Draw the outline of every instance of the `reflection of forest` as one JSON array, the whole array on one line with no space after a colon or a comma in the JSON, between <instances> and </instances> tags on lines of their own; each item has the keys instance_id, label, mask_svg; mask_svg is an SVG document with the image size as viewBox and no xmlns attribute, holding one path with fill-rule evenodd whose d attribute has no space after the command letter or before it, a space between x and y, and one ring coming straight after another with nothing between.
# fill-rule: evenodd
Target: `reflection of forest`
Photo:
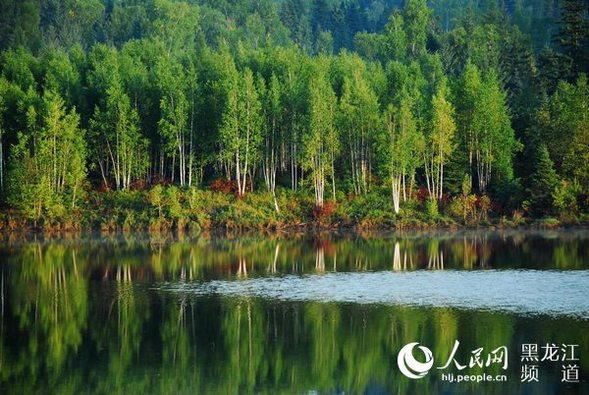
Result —
<instances>
[{"instance_id":1,"label":"reflection of forest","mask_svg":"<svg viewBox=\"0 0 589 395\"><path fill-rule=\"evenodd\" d=\"M119 282L180 280L186 281L282 274L299 274L332 271L447 269L493 269L516 268L543 269L585 269L589 267L589 238L581 233L553 233L524 237L518 234L482 233L442 234L432 237L405 235L381 237L332 237L325 235L284 239L277 237L250 237L234 238L203 236L197 238L179 237L163 240L155 236L138 237L118 236L111 239L74 239L40 240L17 244L5 240L0 246L5 269L18 274L20 280L36 278L39 283L64 287L71 276L84 287L88 279L115 280Z\"/></svg>"},{"instance_id":2,"label":"reflection of forest","mask_svg":"<svg viewBox=\"0 0 589 395\"><path fill-rule=\"evenodd\" d=\"M489 349L506 344L515 353L519 344L531 340L581 344L581 360L589 358L589 339L586 322L512 317L508 315L457 311L450 309L424 309L308 303L277 303L257 299L177 296L150 290L151 281L188 281L290 273L312 273L325 271L441 269L454 268L520 267L526 262L536 262L540 268L586 268L587 241L580 237L556 238L520 238L480 235L427 239L406 237L353 239L305 238L290 240L266 238L220 239L213 238L179 239L163 243L156 240L128 238L110 242L67 240L53 242L37 241L18 246L5 244L1 268L0 389L11 388L20 393L47 391L51 393L112 392L214 393L288 393L316 389L322 392L341 388L356 394L370 387L396 392L414 388L418 392L437 392L437 375L417 382L401 380L395 366L395 354L407 342L419 341L431 348L437 361L447 357L456 338L463 344L461 359L478 346ZM559 375L559 365L552 374Z\"/></svg>"}]
</instances>

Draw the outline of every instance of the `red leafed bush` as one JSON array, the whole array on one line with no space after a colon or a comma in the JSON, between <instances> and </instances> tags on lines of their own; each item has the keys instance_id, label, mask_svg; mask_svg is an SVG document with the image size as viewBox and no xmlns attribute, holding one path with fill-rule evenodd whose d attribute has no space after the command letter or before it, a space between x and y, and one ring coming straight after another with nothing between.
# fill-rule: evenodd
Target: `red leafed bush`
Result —
<instances>
[{"instance_id":1,"label":"red leafed bush","mask_svg":"<svg viewBox=\"0 0 589 395\"><path fill-rule=\"evenodd\" d=\"M237 193L237 183L233 180L220 179L216 179L210 184L209 189L214 192L220 192L226 194L233 194Z\"/></svg>"},{"instance_id":2,"label":"red leafed bush","mask_svg":"<svg viewBox=\"0 0 589 395\"><path fill-rule=\"evenodd\" d=\"M416 198L418 202L423 203L429 198L429 193L427 189L422 187L417 191Z\"/></svg>"},{"instance_id":3,"label":"red leafed bush","mask_svg":"<svg viewBox=\"0 0 589 395\"><path fill-rule=\"evenodd\" d=\"M334 201L329 200L325 202L322 206L316 206L313 210L313 217L320 222L322 222L328 219L332 216L336 209L336 205Z\"/></svg>"},{"instance_id":4,"label":"red leafed bush","mask_svg":"<svg viewBox=\"0 0 589 395\"><path fill-rule=\"evenodd\" d=\"M141 179L134 181L131 185L131 189L134 190L138 190L143 191L147 189L148 187L148 185L145 179Z\"/></svg>"}]
</instances>

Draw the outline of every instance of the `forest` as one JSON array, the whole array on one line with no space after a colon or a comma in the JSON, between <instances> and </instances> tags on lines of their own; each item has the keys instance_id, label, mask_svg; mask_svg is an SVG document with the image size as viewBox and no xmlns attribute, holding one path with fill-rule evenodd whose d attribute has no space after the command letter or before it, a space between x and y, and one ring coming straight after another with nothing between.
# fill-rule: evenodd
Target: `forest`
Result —
<instances>
[{"instance_id":1,"label":"forest","mask_svg":"<svg viewBox=\"0 0 589 395\"><path fill-rule=\"evenodd\" d=\"M589 218L589 2L584 0L218 0L0 0L0 229L130 229L273 228L300 225L376 227L565 225L586 224Z\"/></svg>"}]
</instances>

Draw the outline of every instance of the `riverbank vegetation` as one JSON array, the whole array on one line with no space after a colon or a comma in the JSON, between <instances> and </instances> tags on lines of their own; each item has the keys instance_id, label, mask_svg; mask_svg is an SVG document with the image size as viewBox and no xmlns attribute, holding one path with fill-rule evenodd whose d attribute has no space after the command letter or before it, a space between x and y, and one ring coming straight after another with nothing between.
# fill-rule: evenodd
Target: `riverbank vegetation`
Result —
<instances>
[{"instance_id":1,"label":"riverbank vegetation","mask_svg":"<svg viewBox=\"0 0 589 395\"><path fill-rule=\"evenodd\" d=\"M478 6L470 2L417 0L373 2L306 1L302 0L225 2L158 0L126 2L90 0L64 2L29 0L2 3L0 41L0 178L0 228L142 230L228 228L278 228L297 226L415 227L536 224L543 226L586 223L589 213L589 21L586 3L569 0L552 3L528 0L511 5L493 1Z\"/></svg>"}]
</instances>

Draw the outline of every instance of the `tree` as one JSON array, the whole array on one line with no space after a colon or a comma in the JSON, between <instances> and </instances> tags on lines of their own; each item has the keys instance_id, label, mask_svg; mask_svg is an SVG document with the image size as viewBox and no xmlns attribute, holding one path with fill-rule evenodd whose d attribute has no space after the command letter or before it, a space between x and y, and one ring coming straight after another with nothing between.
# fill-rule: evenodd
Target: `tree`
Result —
<instances>
[{"instance_id":1,"label":"tree","mask_svg":"<svg viewBox=\"0 0 589 395\"><path fill-rule=\"evenodd\" d=\"M278 50L273 60L274 68L280 71L280 78L283 90L283 105L285 129L283 157L281 161L281 167L283 171L290 170L291 187L294 191L298 190L300 179L302 175L301 166L301 159L304 150L302 138L308 123L306 118L308 107L308 92L310 75L312 71L311 63L307 57L302 56L301 52L291 47L283 50Z\"/></svg>"},{"instance_id":2,"label":"tree","mask_svg":"<svg viewBox=\"0 0 589 395\"><path fill-rule=\"evenodd\" d=\"M6 125L5 118L5 114L7 109L6 100L7 92L9 87L9 83L4 77L0 77L0 193L4 192L4 174L5 170L4 161L4 150L3 139L5 132Z\"/></svg>"},{"instance_id":3,"label":"tree","mask_svg":"<svg viewBox=\"0 0 589 395\"><path fill-rule=\"evenodd\" d=\"M96 148L97 159L104 184L108 186L108 180L112 175L117 190L129 189L133 181L145 175L147 164L146 160L147 142L140 134L138 113L131 105L129 97L124 93L120 82L116 80L106 93L106 107L103 113L98 107L90 124L95 136L100 139Z\"/></svg>"},{"instance_id":4,"label":"tree","mask_svg":"<svg viewBox=\"0 0 589 395\"><path fill-rule=\"evenodd\" d=\"M329 55L333 54L334 48L334 41L332 33L329 31L322 31L318 34L315 45L315 50L317 54Z\"/></svg>"},{"instance_id":5,"label":"tree","mask_svg":"<svg viewBox=\"0 0 589 395\"><path fill-rule=\"evenodd\" d=\"M41 124L37 125L35 119L36 113L32 107L29 111L30 129L27 134L21 133L11 155L12 166L9 175L9 203L25 212L32 219L38 219L47 209L49 215L62 213L62 204L67 204L73 209L77 201L86 175L85 161L86 157L86 146L83 132L79 128L80 118L73 110L67 111L63 99L53 92L46 92L43 97L42 118Z\"/></svg>"},{"instance_id":6,"label":"tree","mask_svg":"<svg viewBox=\"0 0 589 395\"><path fill-rule=\"evenodd\" d=\"M317 206L322 207L324 202L324 194L327 177L331 177L333 196L335 200L335 157L339 150L339 141L335 123L336 96L327 78L327 58L319 58L315 73L310 81L308 102L309 112L309 121L308 128L303 137L303 147L304 151L302 164L305 171L308 171L312 181L315 195L315 202Z\"/></svg>"},{"instance_id":7,"label":"tree","mask_svg":"<svg viewBox=\"0 0 589 395\"><path fill-rule=\"evenodd\" d=\"M40 25L41 11L38 2L34 0L24 0L22 1L4 1L0 2L0 48L4 49L11 46L15 48L21 46L29 48L33 50L37 49L41 41L41 34Z\"/></svg>"},{"instance_id":8,"label":"tree","mask_svg":"<svg viewBox=\"0 0 589 395\"><path fill-rule=\"evenodd\" d=\"M589 148L587 144L589 137L589 84L586 77L582 75L575 84L561 81L558 85L555 93L542 105L536 117L538 125L537 131L548 148L559 174L570 180L577 179L583 186L588 184L582 180L589 180L589 166L585 160L589 155Z\"/></svg>"},{"instance_id":9,"label":"tree","mask_svg":"<svg viewBox=\"0 0 589 395\"><path fill-rule=\"evenodd\" d=\"M44 72L44 88L50 90L54 91L60 95L67 103L79 106L83 100L83 96L81 90L80 72L74 63L65 51L57 49L47 48L41 57L40 62Z\"/></svg>"},{"instance_id":10,"label":"tree","mask_svg":"<svg viewBox=\"0 0 589 395\"><path fill-rule=\"evenodd\" d=\"M373 61L379 60L382 56L384 52L384 41L382 35L374 33L359 32L354 36L353 45L354 51L364 58Z\"/></svg>"},{"instance_id":11,"label":"tree","mask_svg":"<svg viewBox=\"0 0 589 395\"><path fill-rule=\"evenodd\" d=\"M479 108L479 97L482 83L479 68L468 60L462 76L460 86L460 93L458 101L458 118L459 122L458 127L463 148L468 152L468 157L471 168L475 159L475 154L479 139L479 131L474 129L475 125L474 119Z\"/></svg>"},{"instance_id":12,"label":"tree","mask_svg":"<svg viewBox=\"0 0 589 395\"><path fill-rule=\"evenodd\" d=\"M258 158L261 139L261 106L255 85L252 71L247 67L242 74L236 72L230 84L226 106L224 111L220 134L222 145L222 156L231 162L234 169L234 173L238 188L238 194L241 196L245 195L248 175L253 182L251 172Z\"/></svg>"},{"instance_id":13,"label":"tree","mask_svg":"<svg viewBox=\"0 0 589 395\"><path fill-rule=\"evenodd\" d=\"M123 80L121 58L118 52L114 49L103 46L99 46L93 49L91 62L92 68L89 77L90 83L98 99L90 123L90 137L92 141L91 151L93 159L98 166L103 183L107 188L113 178L116 190L129 189L132 183L145 175L148 167L148 143L141 133L139 116L136 105L132 105L131 100L125 89Z\"/></svg>"},{"instance_id":14,"label":"tree","mask_svg":"<svg viewBox=\"0 0 589 395\"><path fill-rule=\"evenodd\" d=\"M391 182L394 211L399 214L401 198L405 202L408 198L407 189L412 190L414 180L415 172L421 161L424 149L424 137L418 130L418 126L415 118L412 112L410 98L406 98L402 100L399 110L390 105L385 114L387 127L387 132L385 135L386 141L384 145L386 158L385 159L387 172ZM411 185L407 188L408 181Z\"/></svg>"},{"instance_id":15,"label":"tree","mask_svg":"<svg viewBox=\"0 0 589 395\"><path fill-rule=\"evenodd\" d=\"M452 153L454 149L454 135L456 128L454 117L454 108L448 99L449 93L445 80L441 81L431 101L432 109L432 114L430 130L427 141L424 157L424 163L427 186L431 200L441 200L443 193L444 167L449 157Z\"/></svg>"},{"instance_id":16,"label":"tree","mask_svg":"<svg viewBox=\"0 0 589 395\"><path fill-rule=\"evenodd\" d=\"M520 148L520 144L516 141L510 120L505 94L502 90L496 74L492 72L481 78L478 67L469 61L466 66L462 77L459 104L459 124L460 140L467 151L471 170L476 176L479 192L484 193L492 179L493 174L497 173L499 179L511 180L512 176L512 162L513 156Z\"/></svg>"},{"instance_id":17,"label":"tree","mask_svg":"<svg viewBox=\"0 0 589 395\"><path fill-rule=\"evenodd\" d=\"M400 12L395 12L390 16L384 32L384 47L386 54L386 59L393 61L405 62L407 56L407 36L404 27L403 17Z\"/></svg>"},{"instance_id":18,"label":"tree","mask_svg":"<svg viewBox=\"0 0 589 395\"><path fill-rule=\"evenodd\" d=\"M187 81L185 89L189 107L188 132L188 178L187 182L189 187L193 185L193 174L196 173L199 181L202 181L203 171L204 166L203 161L197 159L197 146L203 141L197 141L197 122L199 99L199 88L200 90L196 67L191 61L187 68Z\"/></svg>"},{"instance_id":19,"label":"tree","mask_svg":"<svg viewBox=\"0 0 589 395\"><path fill-rule=\"evenodd\" d=\"M466 49L468 53L468 58L484 74L500 69L500 38L495 25L480 25L475 27L467 42L468 46Z\"/></svg>"},{"instance_id":20,"label":"tree","mask_svg":"<svg viewBox=\"0 0 589 395\"><path fill-rule=\"evenodd\" d=\"M378 99L365 77L366 67L361 59L351 59L351 65L352 69L351 76L344 76L343 90L338 109L338 128L341 132L349 157L350 172L355 194L365 194L369 192L374 156L374 149L376 137L380 127L380 116Z\"/></svg>"},{"instance_id":21,"label":"tree","mask_svg":"<svg viewBox=\"0 0 589 395\"><path fill-rule=\"evenodd\" d=\"M589 20L587 17L588 8L585 2L577 0L563 0L562 2L560 19L558 23L559 27L559 31L555 38L555 40L563 50L566 57L569 63L567 68L571 71L571 78L577 78L579 73L587 70L589 59Z\"/></svg>"},{"instance_id":22,"label":"tree","mask_svg":"<svg viewBox=\"0 0 589 395\"><path fill-rule=\"evenodd\" d=\"M530 178L529 186L526 191L528 197L523 206L530 212L535 215L547 215L552 213L553 209L553 196L558 184L558 178L554 168L554 164L551 159L546 145L543 144L538 147L534 160L534 171Z\"/></svg>"},{"instance_id":23,"label":"tree","mask_svg":"<svg viewBox=\"0 0 589 395\"><path fill-rule=\"evenodd\" d=\"M160 155L160 173L163 177L164 167L163 162L166 154L172 154L172 182L175 178L175 162L178 158L178 166L179 182L182 187L187 183L189 161L187 150L192 134L189 128L190 104L185 89L188 84L183 65L179 63L177 59L167 56L160 58L156 70L159 88L161 93L160 106L161 117L158 123L158 130L161 138Z\"/></svg>"},{"instance_id":24,"label":"tree","mask_svg":"<svg viewBox=\"0 0 589 395\"><path fill-rule=\"evenodd\" d=\"M292 40L300 47L306 49L310 49L311 37L311 29L308 10L305 6L305 0L287 0L282 3L280 11L282 22L290 32Z\"/></svg>"},{"instance_id":25,"label":"tree","mask_svg":"<svg viewBox=\"0 0 589 395\"><path fill-rule=\"evenodd\" d=\"M276 75L272 73L269 86L266 90L265 83L262 77L259 77L258 89L262 97L264 120L262 129L264 142L262 168L265 182L268 189L273 195L276 211L279 212L276 196L276 178L280 160L281 152L283 148L283 132L284 112L282 106L282 86Z\"/></svg>"},{"instance_id":26,"label":"tree","mask_svg":"<svg viewBox=\"0 0 589 395\"><path fill-rule=\"evenodd\" d=\"M429 26L431 15L431 11L427 5L426 0L406 0L403 15L406 35L408 39L408 50L411 57L416 58L426 51L427 34L427 30Z\"/></svg>"},{"instance_id":27,"label":"tree","mask_svg":"<svg viewBox=\"0 0 589 395\"><path fill-rule=\"evenodd\" d=\"M156 17L153 23L153 35L159 39L164 45L167 55L177 54L190 48L194 45L194 41L196 37L196 32L198 28L198 8L183 1L159 0L155 0L154 5L154 9Z\"/></svg>"}]
</instances>

